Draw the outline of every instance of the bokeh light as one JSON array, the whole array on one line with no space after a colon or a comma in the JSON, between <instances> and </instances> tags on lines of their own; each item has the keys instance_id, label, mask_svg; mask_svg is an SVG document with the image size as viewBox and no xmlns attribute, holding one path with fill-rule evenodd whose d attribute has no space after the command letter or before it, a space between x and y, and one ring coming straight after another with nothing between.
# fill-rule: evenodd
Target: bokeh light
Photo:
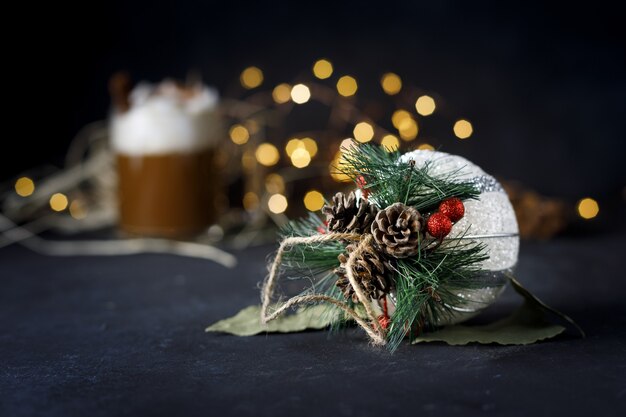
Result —
<instances>
[{"instance_id":1,"label":"bokeh light","mask_svg":"<svg viewBox=\"0 0 626 417\"><path fill-rule=\"evenodd\" d=\"M298 148L293 151L291 155L291 162L294 167L299 168L303 168L309 165L311 161L311 157L308 151L303 147L302 148Z\"/></svg>"},{"instance_id":2,"label":"bokeh light","mask_svg":"<svg viewBox=\"0 0 626 417\"><path fill-rule=\"evenodd\" d=\"M67 196L62 193L55 193L50 197L49 204L52 210L59 212L64 210L67 208L68 204L68 200Z\"/></svg>"},{"instance_id":3,"label":"bokeh light","mask_svg":"<svg viewBox=\"0 0 626 417\"><path fill-rule=\"evenodd\" d=\"M389 95L394 95L400 92L402 87L402 83L401 79L397 74L393 73L385 73L381 78L381 85L385 93Z\"/></svg>"},{"instance_id":4,"label":"bokeh light","mask_svg":"<svg viewBox=\"0 0 626 417\"><path fill-rule=\"evenodd\" d=\"M453 130L455 135L460 139L465 139L471 136L473 132L473 128L471 123L466 120L462 119L457 121L454 125Z\"/></svg>"},{"instance_id":5,"label":"bokeh light","mask_svg":"<svg viewBox=\"0 0 626 417\"><path fill-rule=\"evenodd\" d=\"M265 166L273 166L278 162L280 157L278 149L272 144L268 143L262 143L257 147L255 154L256 160L261 164Z\"/></svg>"},{"instance_id":6,"label":"bokeh light","mask_svg":"<svg viewBox=\"0 0 626 417\"><path fill-rule=\"evenodd\" d=\"M301 140L297 138L293 138L288 141L285 147L285 151L290 158L292 154L296 149L305 147Z\"/></svg>"},{"instance_id":7,"label":"bokeh light","mask_svg":"<svg viewBox=\"0 0 626 417\"><path fill-rule=\"evenodd\" d=\"M255 168L256 162L254 155L251 151L246 151L242 154L241 161L242 166L247 172Z\"/></svg>"},{"instance_id":8,"label":"bokeh light","mask_svg":"<svg viewBox=\"0 0 626 417\"><path fill-rule=\"evenodd\" d=\"M324 205L324 199L323 194L316 190L309 190L305 195L303 200L306 209L310 211L317 211L321 209Z\"/></svg>"},{"instance_id":9,"label":"bokeh light","mask_svg":"<svg viewBox=\"0 0 626 417\"><path fill-rule=\"evenodd\" d=\"M400 145L400 143L397 137L393 135L389 134L384 136L381 141L381 145L389 152L391 152L398 149Z\"/></svg>"},{"instance_id":10,"label":"bokeh light","mask_svg":"<svg viewBox=\"0 0 626 417\"><path fill-rule=\"evenodd\" d=\"M358 85L356 79L351 76L341 76L336 85L337 90L340 95L345 97L349 97L354 95L358 89Z\"/></svg>"},{"instance_id":11,"label":"bokeh light","mask_svg":"<svg viewBox=\"0 0 626 417\"><path fill-rule=\"evenodd\" d=\"M272 173L266 176L265 181L265 187L268 193L272 194L283 193L285 190L285 183L283 178L280 174Z\"/></svg>"},{"instance_id":12,"label":"bokeh light","mask_svg":"<svg viewBox=\"0 0 626 417\"><path fill-rule=\"evenodd\" d=\"M15 191L19 196L26 197L32 195L35 189L35 185L34 182L31 178L27 177L20 177L15 183Z\"/></svg>"},{"instance_id":13,"label":"bokeh light","mask_svg":"<svg viewBox=\"0 0 626 417\"><path fill-rule=\"evenodd\" d=\"M294 102L298 104L303 104L309 101L311 95L309 87L303 84L296 84L291 90L291 97Z\"/></svg>"},{"instance_id":14,"label":"bokeh light","mask_svg":"<svg viewBox=\"0 0 626 417\"><path fill-rule=\"evenodd\" d=\"M269 198L268 203L268 209L273 213L277 214L284 213L288 207L288 203L287 199L284 195L280 194L274 194Z\"/></svg>"},{"instance_id":15,"label":"bokeh light","mask_svg":"<svg viewBox=\"0 0 626 417\"><path fill-rule=\"evenodd\" d=\"M318 151L318 147L317 142L313 139L308 137L301 139L301 142L304 147L308 152L311 158L315 157Z\"/></svg>"},{"instance_id":16,"label":"bokeh light","mask_svg":"<svg viewBox=\"0 0 626 417\"><path fill-rule=\"evenodd\" d=\"M340 182L349 182L351 181L350 177L342 172L341 171L342 166L346 163L343 157L343 151L338 151L329 165L329 172L333 180ZM352 146L354 145L352 141L347 146Z\"/></svg>"},{"instance_id":17,"label":"bokeh light","mask_svg":"<svg viewBox=\"0 0 626 417\"><path fill-rule=\"evenodd\" d=\"M357 144L355 143L353 138L347 138L343 140L340 145L340 150L342 151L346 149L351 149L357 146Z\"/></svg>"},{"instance_id":18,"label":"bokeh light","mask_svg":"<svg viewBox=\"0 0 626 417\"><path fill-rule=\"evenodd\" d=\"M402 109L400 109L393 112L391 119L392 123L395 128L398 129L400 125L405 119L412 118L411 114L407 111Z\"/></svg>"},{"instance_id":19,"label":"bokeh light","mask_svg":"<svg viewBox=\"0 0 626 417\"><path fill-rule=\"evenodd\" d=\"M244 195L242 203L245 210L251 212L249 211L253 211L257 209L259 204L259 198L257 194L253 192L246 192Z\"/></svg>"},{"instance_id":20,"label":"bokeh light","mask_svg":"<svg viewBox=\"0 0 626 417\"><path fill-rule=\"evenodd\" d=\"M353 131L354 137L358 142L365 143L371 141L374 136L374 130L371 124L364 122L360 122L354 127Z\"/></svg>"},{"instance_id":21,"label":"bokeh light","mask_svg":"<svg viewBox=\"0 0 626 417\"><path fill-rule=\"evenodd\" d=\"M291 98L291 85L284 83L278 85L273 89L272 94L273 99L276 103L281 104L288 102Z\"/></svg>"},{"instance_id":22,"label":"bokeh light","mask_svg":"<svg viewBox=\"0 0 626 417\"><path fill-rule=\"evenodd\" d=\"M243 70L240 76L240 81L242 86L247 89L252 89L257 87L261 85L264 78L263 73L258 67L252 66Z\"/></svg>"},{"instance_id":23,"label":"bokeh light","mask_svg":"<svg viewBox=\"0 0 626 417\"><path fill-rule=\"evenodd\" d=\"M327 79L332 75L333 71L333 67L331 62L325 59L321 59L316 61L313 67L313 72L316 77L320 79Z\"/></svg>"},{"instance_id":24,"label":"bokeh light","mask_svg":"<svg viewBox=\"0 0 626 417\"><path fill-rule=\"evenodd\" d=\"M409 117L402 120L399 124L398 129L400 137L405 141L409 141L413 140L417 137L419 129L417 123L413 118Z\"/></svg>"},{"instance_id":25,"label":"bokeh light","mask_svg":"<svg viewBox=\"0 0 626 417\"><path fill-rule=\"evenodd\" d=\"M229 135L233 143L240 145L242 145L248 142L250 136L248 130L243 126L238 124L232 126L229 132Z\"/></svg>"},{"instance_id":26,"label":"bokeh light","mask_svg":"<svg viewBox=\"0 0 626 417\"><path fill-rule=\"evenodd\" d=\"M436 105L434 100L431 96L423 95L417 99L415 106L417 113L423 116L427 116L431 115L435 111Z\"/></svg>"},{"instance_id":27,"label":"bokeh light","mask_svg":"<svg viewBox=\"0 0 626 417\"><path fill-rule=\"evenodd\" d=\"M75 219L79 220L83 219L87 217L87 211L84 203L80 200L76 199L77 200L73 200L69 206L69 211L71 216Z\"/></svg>"},{"instance_id":28,"label":"bokeh light","mask_svg":"<svg viewBox=\"0 0 626 417\"><path fill-rule=\"evenodd\" d=\"M426 150L433 151L434 149L434 148L431 144L425 143L423 143L419 145L417 149L420 150Z\"/></svg>"},{"instance_id":29,"label":"bokeh light","mask_svg":"<svg viewBox=\"0 0 626 417\"><path fill-rule=\"evenodd\" d=\"M590 219L594 218L598 215L599 211L599 205L596 200L588 197L580 200L577 205L577 209L579 216L585 219Z\"/></svg>"}]
</instances>

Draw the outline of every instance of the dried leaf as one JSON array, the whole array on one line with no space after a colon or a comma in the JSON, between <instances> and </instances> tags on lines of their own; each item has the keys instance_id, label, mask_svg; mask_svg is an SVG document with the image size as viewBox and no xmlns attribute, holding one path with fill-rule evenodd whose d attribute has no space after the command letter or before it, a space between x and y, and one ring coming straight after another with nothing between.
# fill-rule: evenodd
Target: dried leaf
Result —
<instances>
[{"instance_id":1,"label":"dried leaf","mask_svg":"<svg viewBox=\"0 0 626 417\"><path fill-rule=\"evenodd\" d=\"M470 343L513 345L525 345L557 336L565 330L564 326L551 323L546 318L550 315L554 315L570 324L584 337L585 335L581 328L570 318L564 314L549 307L523 287L514 277L509 276L509 280L517 293L524 297L525 303L508 317L490 324L473 326L463 325L453 325L431 333L426 333L413 341L413 343L432 342L438 341L453 345L464 345Z\"/></svg>"},{"instance_id":2,"label":"dried leaf","mask_svg":"<svg viewBox=\"0 0 626 417\"><path fill-rule=\"evenodd\" d=\"M321 329L327 327L331 322L335 320L336 315L329 311L329 307L324 305L317 305L299 309L294 314L284 315L266 324L261 323L260 316L261 306L257 305L253 305L245 308L234 316L217 322L205 329L206 332L222 332L240 336L250 336L266 332L289 333L303 331L309 329Z\"/></svg>"}]
</instances>

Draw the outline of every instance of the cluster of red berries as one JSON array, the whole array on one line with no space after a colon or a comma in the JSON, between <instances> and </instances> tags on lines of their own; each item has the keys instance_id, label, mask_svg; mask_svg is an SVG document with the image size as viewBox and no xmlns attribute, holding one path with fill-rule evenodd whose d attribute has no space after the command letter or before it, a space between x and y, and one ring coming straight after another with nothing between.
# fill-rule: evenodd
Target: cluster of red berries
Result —
<instances>
[{"instance_id":1,"label":"cluster of red berries","mask_svg":"<svg viewBox=\"0 0 626 417\"><path fill-rule=\"evenodd\" d=\"M438 239L441 239L449 234L452 228L452 224L457 222L464 216L465 210L463 203L459 198L454 197L445 200L440 203L438 211L430 215L427 221L427 230L430 235Z\"/></svg>"}]
</instances>

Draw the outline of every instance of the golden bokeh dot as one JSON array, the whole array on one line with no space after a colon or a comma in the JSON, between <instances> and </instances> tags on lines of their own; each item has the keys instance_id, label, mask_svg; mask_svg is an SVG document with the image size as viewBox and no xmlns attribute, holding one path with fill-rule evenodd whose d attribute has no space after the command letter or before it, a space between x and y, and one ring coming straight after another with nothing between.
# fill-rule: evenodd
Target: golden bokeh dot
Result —
<instances>
[{"instance_id":1,"label":"golden bokeh dot","mask_svg":"<svg viewBox=\"0 0 626 417\"><path fill-rule=\"evenodd\" d=\"M309 101L311 94L309 87L304 84L296 84L291 90L291 97L293 101L297 104L303 104Z\"/></svg>"},{"instance_id":2,"label":"golden bokeh dot","mask_svg":"<svg viewBox=\"0 0 626 417\"><path fill-rule=\"evenodd\" d=\"M381 141L381 145L383 146L386 151L390 152L394 151L398 149L400 145L400 143L397 137L393 135L389 134L384 136Z\"/></svg>"},{"instance_id":3,"label":"golden bokeh dot","mask_svg":"<svg viewBox=\"0 0 626 417\"><path fill-rule=\"evenodd\" d=\"M313 72L316 77L320 79L327 79L332 75L333 71L333 67L331 62L325 59L321 59L316 61L313 67Z\"/></svg>"},{"instance_id":4,"label":"golden bokeh dot","mask_svg":"<svg viewBox=\"0 0 626 417\"><path fill-rule=\"evenodd\" d=\"M265 187L268 193L273 194L279 193L283 193L285 189L285 183L283 178L280 174L272 173L266 176L265 181Z\"/></svg>"},{"instance_id":5,"label":"golden bokeh dot","mask_svg":"<svg viewBox=\"0 0 626 417\"><path fill-rule=\"evenodd\" d=\"M292 154L296 149L300 148L304 148L304 145L301 140L297 138L293 138L288 141L285 147L285 151L290 158Z\"/></svg>"},{"instance_id":6,"label":"golden bokeh dot","mask_svg":"<svg viewBox=\"0 0 626 417\"><path fill-rule=\"evenodd\" d=\"M408 141L414 140L417 136L419 131L417 123L413 118L404 118L400 123L398 127L399 135L403 140Z\"/></svg>"},{"instance_id":7,"label":"golden bokeh dot","mask_svg":"<svg viewBox=\"0 0 626 417\"><path fill-rule=\"evenodd\" d=\"M332 161L329 165L329 171L332 179L338 182L350 182L351 178L347 175L345 173L341 172L342 168L346 163L343 157L343 153L339 150L335 155ZM353 144L353 142L350 142L351 147Z\"/></svg>"},{"instance_id":8,"label":"golden bokeh dot","mask_svg":"<svg viewBox=\"0 0 626 417\"><path fill-rule=\"evenodd\" d=\"M352 138L347 138L343 140L340 145L340 151L341 151L349 150L356 147L357 145L354 141L354 139Z\"/></svg>"},{"instance_id":9,"label":"golden bokeh dot","mask_svg":"<svg viewBox=\"0 0 626 417\"><path fill-rule=\"evenodd\" d=\"M254 134L258 133L261 127L258 121L254 119L249 119L245 122L245 126L248 130L250 134Z\"/></svg>"},{"instance_id":10,"label":"golden bokeh dot","mask_svg":"<svg viewBox=\"0 0 626 417\"><path fill-rule=\"evenodd\" d=\"M245 151L242 155L241 161L242 167L243 165L244 170L250 171L254 168L256 164L254 154L250 151Z\"/></svg>"},{"instance_id":11,"label":"golden bokeh dot","mask_svg":"<svg viewBox=\"0 0 626 417\"><path fill-rule=\"evenodd\" d=\"M278 149L272 144L268 143L262 143L257 147L255 154L256 160L261 164L265 166L273 166L278 162L280 157Z\"/></svg>"},{"instance_id":12,"label":"golden bokeh dot","mask_svg":"<svg viewBox=\"0 0 626 417\"><path fill-rule=\"evenodd\" d=\"M243 70L240 76L240 81L242 86L247 89L252 89L257 87L261 85L264 78L263 73L258 67L252 66Z\"/></svg>"},{"instance_id":13,"label":"golden bokeh dot","mask_svg":"<svg viewBox=\"0 0 626 417\"><path fill-rule=\"evenodd\" d=\"M281 104L288 102L291 98L291 85L284 83L278 85L273 89L272 94L273 99L276 103Z\"/></svg>"},{"instance_id":14,"label":"golden bokeh dot","mask_svg":"<svg viewBox=\"0 0 626 417\"><path fill-rule=\"evenodd\" d=\"M371 124L364 122L360 122L354 127L353 132L355 140L359 142L364 143L371 141L374 136L374 130Z\"/></svg>"},{"instance_id":15,"label":"golden bokeh dot","mask_svg":"<svg viewBox=\"0 0 626 417\"><path fill-rule=\"evenodd\" d=\"M308 151L303 147L302 148L298 148L293 151L291 155L291 162L294 167L299 168L303 168L309 165L311 161L311 157Z\"/></svg>"},{"instance_id":16,"label":"golden bokeh dot","mask_svg":"<svg viewBox=\"0 0 626 417\"><path fill-rule=\"evenodd\" d=\"M306 209L310 211L317 211L321 209L324 205L324 199L323 194L316 190L309 190L305 195L303 200Z\"/></svg>"},{"instance_id":17,"label":"golden bokeh dot","mask_svg":"<svg viewBox=\"0 0 626 417\"><path fill-rule=\"evenodd\" d=\"M257 194L253 192L249 191L244 194L243 201L242 201L244 209L247 211L253 211L258 207L259 203L259 198Z\"/></svg>"},{"instance_id":18,"label":"golden bokeh dot","mask_svg":"<svg viewBox=\"0 0 626 417\"><path fill-rule=\"evenodd\" d=\"M30 196L34 192L35 188L34 182L31 178L27 177L20 177L15 183L15 191L19 196L24 197Z\"/></svg>"},{"instance_id":19,"label":"golden bokeh dot","mask_svg":"<svg viewBox=\"0 0 626 417\"><path fill-rule=\"evenodd\" d=\"M68 197L61 193L55 193L50 197L49 204L52 209L53 210L58 212L62 211L66 209L68 205Z\"/></svg>"},{"instance_id":20,"label":"golden bokeh dot","mask_svg":"<svg viewBox=\"0 0 626 417\"><path fill-rule=\"evenodd\" d=\"M393 126L396 128L399 128L400 124L406 119L412 118L411 114L408 111L401 109L394 111L391 118Z\"/></svg>"},{"instance_id":21,"label":"golden bokeh dot","mask_svg":"<svg viewBox=\"0 0 626 417\"><path fill-rule=\"evenodd\" d=\"M356 79L351 76L346 75L341 77L338 81L336 85L337 90L340 95L345 97L349 97L354 95L358 89L358 85Z\"/></svg>"},{"instance_id":22,"label":"golden bokeh dot","mask_svg":"<svg viewBox=\"0 0 626 417\"><path fill-rule=\"evenodd\" d=\"M79 220L83 219L87 217L87 213L86 208L84 204L81 200L75 199L77 200L73 200L69 206L69 211L71 216L75 219Z\"/></svg>"},{"instance_id":23,"label":"golden bokeh dot","mask_svg":"<svg viewBox=\"0 0 626 417\"><path fill-rule=\"evenodd\" d=\"M435 111L436 105L434 100L431 96L423 95L416 100L415 106L417 113L423 116L427 116L431 115Z\"/></svg>"},{"instance_id":24,"label":"golden bokeh dot","mask_svg":"<svg viewBox=\"0 0 626 417\"><path fill-rule=\"evenodd\" d=\"M577 209L579 216L585 219L590 219L594 218L598 215L599 211L599 205L596 200L588 197L580 200L577 205Z\"/></svg>"},{"instance_id":25,"label":"golden bokeh dot","mask_svg":"<svg viewBox=\"0 0 626 417\"><path fill-rule=\"evenodd\" d=\"M402 83L401 79L397 74L393 73L385 73L381 78L381 85L385 93L389 95L394 95L400 92L402 87Z\"/></svg>"},{"instance_id":26,"label":"golden bokeh dot","mask_svg":"<svg viewBox=\"0 0 626 417\"><path fill-rule=\"evenodd\" d=\"M268 209L273 213L277 214L284 213L288 207L288 203L287 199L284 195L280 194L274 194L269 198L268 203Z\"/></svg>"},{"instance_id":27,"label":"golden bokeh dot","mask_svg":"<svg viewBox=\"0 0 626 417\"><path fill-rule=\"evenodd\" d=\"M242 125L236 124L231 127L229 131L229 135L233 143L240 145L247 143L250 137L248 129Z\"/></svg>"},{"instance_id":28,"label":"golden bokeh dot","mask_svg":"<svg viewBox=\"0 0 626 417\"><path fill-rule=\"evenodd\" d=\"M417 149L420 150L426 150L433 151L434 149L434 148L431 144L425 143L423 143L419 145Z\"/></svg>"},{"instance_id":29,"label":"golden bokeh dot","mask_svg":"<svg viewBox=\"0 0 626 417\"><path fill-rule=\"evenodd\" d=\"M464 139L468 138L472 135L473 131L473 127L471 123L464 119L462 119L457 121L454 125L453 130L455 135L460 139Z\"/></svg>"},{"instance_id":30,"label":"golden bokeh dot","mask_svg":"<svg viewBox=\"0 0 626 417\"><path fill-rule=\"evenodd\" d=\"M313 139L308 137L301 139L301 142L306 150L307 150L311 158L315 157L318 151L318 147L317 142Z\"/></svg>"}]
</instances>

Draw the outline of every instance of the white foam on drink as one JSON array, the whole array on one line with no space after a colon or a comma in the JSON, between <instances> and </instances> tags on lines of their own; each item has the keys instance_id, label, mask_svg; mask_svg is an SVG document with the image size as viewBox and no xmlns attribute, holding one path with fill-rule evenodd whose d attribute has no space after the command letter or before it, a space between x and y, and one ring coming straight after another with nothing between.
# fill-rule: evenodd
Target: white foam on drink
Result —
<instances>
[{"instance_id":1,"label":"white foam on drink","mask_svg":"<svg viewBox=\"0 0 626 417\"><path fill-rule=\"evenodd\" d=\"M220 137L221 126L215 110L218 102L218 94L216 90L202 85L193 90L183 90L173 83L165 81L157 86L143 83L134 88L130 95L130 107L127 112L113 114L111 122L111 141L114 150L119 153L129 155L163 154L170 153L188 153L214 146Z\"/></svg>"}]
</instances>

